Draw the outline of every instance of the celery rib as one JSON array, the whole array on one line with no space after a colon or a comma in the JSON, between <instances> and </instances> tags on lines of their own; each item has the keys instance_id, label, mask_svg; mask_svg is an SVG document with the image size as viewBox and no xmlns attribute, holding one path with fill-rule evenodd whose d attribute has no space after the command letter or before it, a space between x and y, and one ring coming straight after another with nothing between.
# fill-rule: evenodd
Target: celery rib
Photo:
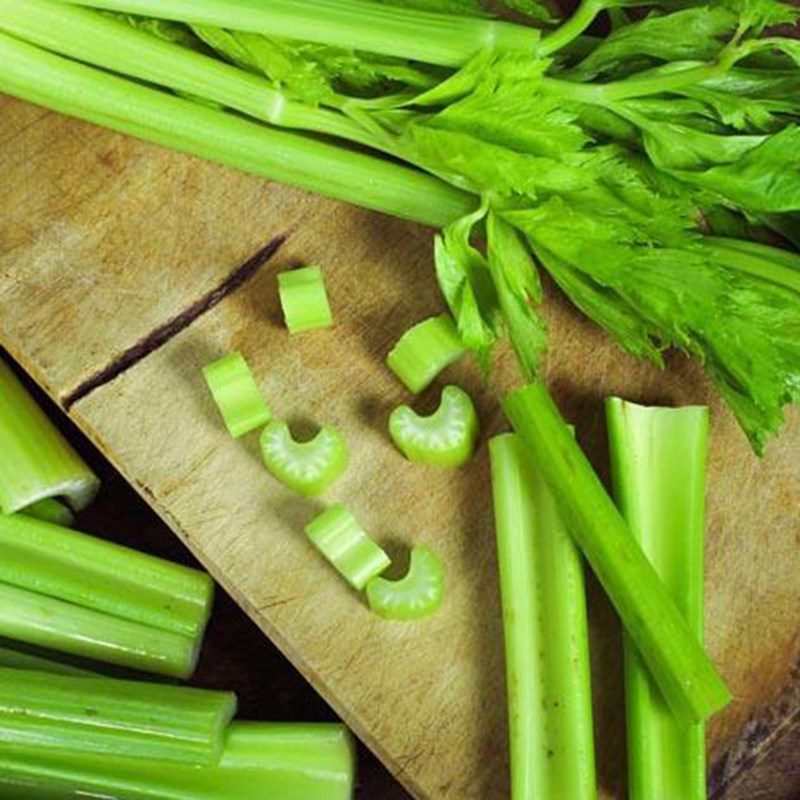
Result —
<instances>
[{"instance_id":1,"label":"celery rib","mask_svg":"<svg viewBox=\"0 0 800 800\"><path fill-rule=\"evenodd\" d=\"M21 513L25 514L26 516L41 520L65 527L70 527L75 523L75 518L70 508L53 498L44 498L23 509Z\"/></svg>"},{"instance_id":2,"label":"celery rib","mask_svg":"<svg viewBox=\"0 0 800 800\"><path fill-rule=\"evenodd\" d=\"M703 640L703 546L705 469L708 435L708 411L706 407L650 408L613 398L606 402L613 479L617 500L633 532L697 638ZM704 724L681 726L671 713L628 637L625 641L625 686L627 711L629 790L631 800L703 800L706 796Z\"/></svg>"},{"instance_id":3,"label":"celery rib","mask_svg":"<svg viewBox=\"0 0 800 800\"><path fill-rule=\"evenodd\" d=\"M491 438L489 445L505 638L509 722L512 800L538 800L542 798L568 798L572 800L592 800L597 797L595 771L586 603L582 562L578 551L569 534L551 491L531 466L519 438L511 433Z\"/></svg>"},{"instance_id":4,"label":"celery rib","mask_svg":"<svg viewBox=\"0 0 800 800\"><path fill-rule=\"evenodd\" d=\"M209 616L213 594L213 582L206 573L44 521L20 515L0 516L0 581L125 619L192 637L201 637Z\"/></svg>"},{"instance_id":5,"label":"celery rib","mask_svg":"<svg viewBox=\"0 0 800 800\"><path fill-rule=\"evenodd\" d=\"M7 515L22 510L44 499L64 496L77 511L90 503L99 489L99 480L66 441L31 397L7 365L0 358L0 466L0 510Z\"/></svg>"},{"instance_id":6,"label":"celery rib","mask_svg":"<svg viewBox=\"0 0 800 800\"><path fill-rule=\"evenodd\" d=\"M685 725L700 722L726 705L731 700L731 694L639 545L569 430L544 385L530 385L506 397L503 404L506 414L523 441L529 456L552 490L569 524L569 530L589 562L618 612L624 625L676 717Z\"/></svg>"}]
</instances>

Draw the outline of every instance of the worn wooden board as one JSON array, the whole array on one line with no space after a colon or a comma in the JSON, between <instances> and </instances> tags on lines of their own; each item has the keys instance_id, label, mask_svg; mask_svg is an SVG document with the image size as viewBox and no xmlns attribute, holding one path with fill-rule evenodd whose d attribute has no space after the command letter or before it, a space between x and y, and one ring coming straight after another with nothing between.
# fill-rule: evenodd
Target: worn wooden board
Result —
<instances>
[{"instance_id":1,"label":"worn wooden board","mask_svg":"<svg viewBox=\"0 0 800 800\"><path fill-rule=\"evenodd\" d=\"M507 795L502 647L485 440L504 425L495 397L513 376L509 354L501 354L494 384L486 387L469 364L454 365L444 378L464 385L478 400L485 433L477 458L457 475L410 466L395 453L384 435L388 410L406 397L382 364L386 351L406 326L442 307L431 274L428 231L233 173L2 99L0 109L0 341L68 411L268 634L417 797L493 800ZM664 373L627 357L551 290L548 307L553 343L548 371L554 390L599 469L604 470L603 396L613 393L656 402L710 402L714 412L707 552L707 642L737 699L709 728L712 793L720 798L800 710L797 669L800 592L800 419L795 413L785 434L761 463L751 455L743 438L696 368L678 356ZM273 482L259 464L256 436L233 442L222 430L198 372L204 363L234 347L244 351L276 414L305 423L312 420L340 425L352 446L352 466L329 498L348 502L362 522L400 559L411 543L424 542L442 554L448 569L448 597L441 611L426 623L389 625L374 618L303 540L302 526L321 505L295 498ZM624 761L618 624L600 589L590 582L590 608L600 784L606 797L624 796ZM324 265L338 327L291 340L280 325L274 273L300 260Z\"/></svg>"}]
</instances>

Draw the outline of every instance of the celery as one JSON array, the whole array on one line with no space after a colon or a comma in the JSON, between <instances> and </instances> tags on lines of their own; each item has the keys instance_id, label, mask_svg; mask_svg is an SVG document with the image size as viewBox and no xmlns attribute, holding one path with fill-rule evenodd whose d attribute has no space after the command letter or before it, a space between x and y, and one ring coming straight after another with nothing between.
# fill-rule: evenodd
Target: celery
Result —
<instances>
[{"instance_id":1,"label":"celery","mask_svg":"<svg viewBox=\"0 0 800 800\"><path fill-rule=\"evenodd\" d=\"M355 756L351 737L343 726L335 724L304 724L237 722L228 726L220 762L217 766L201 767L159 761L129 758L115 754L100 755L69 750L49 751L34 747L4 746L0 752L0 797L17 800L23 797L44 798L112 797L118 800L141 800L145 798L165 800L349 800L353 797Z\"/></svg>"},{"instance_id":2,"label":"celery","mask_svg":"<svg viewBox=\"0 0 800 800\"><path fill-rule=\"evenodd\" d=\"M391 55L434 64L456 66L464 63L472 56L488 48L498 52L525 49L532 53L541 38L537 30L482 17L449 15L363 0L315 0L311 15L306 0L163 0L71 0L76 4L170 19L321 43Z\"/></svg>"},{"instance_id":3,"label":"celery","mask_svg":"<svg viewBox=\"0 0 800 800\"><path fill-rule=\"evenodd\" d=\"M287 327L292 334L320 328L330 327L333 321L322 272L319 266L312 266L278 273L279 296Z\"/></svg>"},{"instance_id":4,"label":"celery","mask_svg":"<svg viewBox=\"0 0 800 800\"><path fill-rule=\"evenodd\" d=\"M47 657L18 647L11 647L0 643L0 667L28 670L36 670L42 672L76 676L97 677L98 673L75 665L68 661L55 660L49 652Z\"/></svg>"},{"instance_id":5,"label":"celery","mask_svg":"<svg viewBox=\"0 0 800 800\"><path fill-rule=\"evenodd\" d=\"M524 443L527 453L552 490L568 523L570 532L582 550L616 608L626 629L674 714L684 724L700 722L727 704L731 698L730 693L639 545L569 430L544 385L530 385L506 397L504 401L505 412Z\"/></svg>"},{"instance_id":6,"label":"celery","mask_svg":"<svg viewBox=\"0 0 800 800\"><path fill-rule=\"evenodd\" d=\"M351 513L342 505L338 504L329 507L306 526L306 533L309 539L322 554L355 589L360 590L373 578L382 573L391 563L387 555L368 535L358 524Z\"/></svg>"},{"instance_id":7,"label":"celery","mask_svg":"<svg viewBox=\"0 0 800 800\"><path fill-rule=\"evenodd\" d=\"M68 507L59 501L52 498L44 498L23 509L22 513L29 517L49 522L65 527L69 527L73 525L75 520L74 515Z\"/></svg>"},{"instance_id":8,"label":"celery","mask_svg":"<svg viewBox=\"0 0 800 800\"><path fill-rule=\"evenodd\" d=\"M614 398L606 402L613 478L618 501L631 529L698 639L703 635L703 546L705 469L708 435L708 412L705 407L669 408L648 408ZM625 674L628 736L629 792L631 800L701 800L706 797L704 725L680 726L668 709L639 656L626 637L625 648Z\"/></svg>"},{"instance_id":9,"label":"celery","mask_svg":"<svg viewBox=\"0 0 800 800\"><path fill-rule=\"evenodd\" d=\"M30 396L8 366L0 358L0 509L5 515L21 510L43 499L55 497L66 497L74 508L79 510L90 503L99 488L99 480L73 450Z\"/></svg>"},{"instance_id":10,"label":"celery","mask_svg":"<svg viewBox=\"0 0 800 800\"><path fill-rule=\"evenodd\" d=\"M0 582L0 636L29 644L125 667L181 678L190 677L196 664L199 639L159 629L6 584Z\"/></svg>"},{"instance_id":11,"label":"celery","mask_svg":"<svg viewBox=\"0 0 800 800\"><path fill-rule=\"evenodd\" d=\"M213 582L206 573L47 522L20 515L0 516L0 581L125 619L192 637L201 636L209 616L213 593Z\"/></svg>"},{"instance_id":12,"label":"celery","mask_svg":"<svg viewBox=\"0 0 800 800\"><path fill-rule=\"evenodd\" d=\"M377 615L389 620L413 620L428 616L438 609L442 600L444 584L444 571L440 559L426 547L418 546L411 551L409 568L407 574L399 580L394 581L379 577L372 578L366 585L366 593L369 606Z\"/></svg>"},{"instance_id":13,"label":"celery","mask_svg":"<svg viewBox=\"0 0 800 800\"><path fill-rule=\"evenodd\" d=\"M446 386L442 392L439 408L430 416L420 416L405 404L397 408L390 414L389 425L390 435L398 448L410 460L446 468L460 467L471 458L479 431L479 424L474 405L469 395L457 386Z\"/></svg>"},{"instance_id":14,"label":"celery","mask_svg":"<svg viewBox=\"0 0 800 800\"><path fill-rule=\"evenodd\" d=\"M444 368L464 355L465 349L451 317L447 313L439 316L426 319L412 327L403 334L387 357L387 364L408 389L416 394L424 390Z\"/></svg>"},{"instance_id":15,"label":"celery","mask_svg":"<svg viewBox=\"0 0 800 800\"><path fill-rule=\"evenodd\" d=\"M310 497L320 496L342 475L347 465L348 455L344 438L336 428L323 426L312 440L305 442L295 442L286 423L274 420L264 428L261 437L261 447L264 463L270 473L278 480L299 494Z\"/></svg>"},{"instance_id":16,"label":"celery","mask_svg":"<svg viewBox=\"0 0 800 800\"><path fill-rule=\"evenodd\" d=\"M269 421L271 413L259 390L248 364L240 352L236 351L203 367L203 374L209 389L230 434L234 437L239 437Z\"/></svg>"},{"instance_id":17,"label":"celery","mask_svg":"<svg viewBox=\"0 0 800 800\"><path fill-rule=\"evenodd\" d=\"M297 134L276 130L118 77L62 57L0 33L0 92L177 150L369 208L430 225L443 225L474 208L475 198L419 171Z\"/></svg>"},{"instance_id":18,"label":"celery","mask_svg":"<svg viewBox=\"0 0 800 800\"><path fill-rule=\"evenodd\" d=\"M97 677L74 676L0 667L0 740L4 746L20 745L55 750L78 751L209 765L217 763L222 753L224 730L236 710L235 695L191 688Z\"/></svg>"},{"instance_id":19,"label":"celery","mask_svg":"<svg viewBox=\"0 0 800 800\"><path fill-rule=\"evenodd\" d=\"M510 737L511 791L512 800L537 800L542 797L587 800L596 797L588 641L583 565L550 489L532 467L518 437L509 433L492 438L489 444L504 625Z\"/></svg>"}]
</instances>

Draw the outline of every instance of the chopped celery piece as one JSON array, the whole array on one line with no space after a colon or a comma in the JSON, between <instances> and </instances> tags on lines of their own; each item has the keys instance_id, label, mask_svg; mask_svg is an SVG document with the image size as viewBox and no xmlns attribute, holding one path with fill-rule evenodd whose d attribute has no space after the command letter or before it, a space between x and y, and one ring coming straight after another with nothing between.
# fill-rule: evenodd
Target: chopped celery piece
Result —
<instances>
[{"instance_id":1,"label":"chopped celery piece","mask_svg":"<svg viewBox=\"0 0 800 800\"><path fill-rule=\"evenodd\" d=\"M217 763L222 753L224 731L236 710L236 697L231 693L110 678L66 675L0 667L0 741L5 746L17 745L34 746L51 750L60 749L210 765Z\"/></svg>"},{"instance_id":2,"label":"chopped celery piece","mask_svg":"<svg viewBox=\"0 0 800 800\"><path fill-rule=\"evenodd\" d=\"M203 367L203 374L228 430L233 437L239 437L269 421L271 413L258 388L248 364L240 352L236 351Z\"/></svg>"},{"instance_id":3,"label":"chopped celery piece","mask_svg":"<svg viewBox=\"0 0 800 800\"><path fill-rule=\"evenodd\" d=\"M0 510L7 515L22 510L45 498L66 497L74 509L79 510L88 505L97 493L99 481L89 468L74 451L31 397L7 365L0 358Z\"/></svg>"},{"instance_id":4,"label":"chopped celery piece","mask_svg":"<svg viewBox=\"0 0 800 800\"><path fill-rule=\"evenodd\" d=\"M408 389L416 394L425 389L444 368L458 359L464 354L465 350L452 319L448 314L429 318L415 325L403 334L387 357L387 364Z\"/></svg>"},{"instance_id":5,"label":"chopped celery piece","mask_svg":"<svg viewBox=\"0 0 800 800\"><path fill-rule=\"evenodd\" d=\"M291 334L322 328L331 327L333 320L321 268L317 266L311 266L278 273L279 296L286 324Z\"/></svg>"},{"instance_id":6,"label":"chopped celery piece","mask_svg":"<svg viewBox=\"0 0 800 800\"><path fill-rule=\"evenodd\" d=\"M612 398L606 401L612 473L618 503L633 532L699 641L703 635L703 554L705 473L708 438L708 412L706 407L650 408ZM704 724L681 726L670 711L631 642L625 638L625 685L627 714L629 790L630 800L703 800L706 796Z\"/></svg>"},{"instance_id":7,"label":"chopped celery piece","mask_svg":"<svg viewBox=\"0 0 800 800\"><path fill-rule=\"evenodd\" d=\"M201 639L155 628L0 582L0 636L77 656L144 671L186 679L193 673Z\"/></svg>"},{"instance_id":8,"label":"chopped celery piece","mask_svg":"<svg viewBox=\"0 0 800 800\"><path fill-rule=\"evenodd\" d=\"M341 503L329 507L305 527L306 534L313 544L352 586L361 591L371 579L381 574L391 563L389 557L368 535L358 524L352 514Z\"/></svg>"},{"instance_id":9,"label":"chopped celery piece","mask_svg":"<svg viewBox=\"0 0 800 800\"><path fill-rule=\"evenodd\" d=\"M305 442L297 442L293 439L287 423L275 420L267 425L261 435L261 448L264 462L269 472L278 480L299 494L310 497L316 497L324 493L343 473L347 464L347 449L343 436L336 428L323 426L312 440Z\"/></svg>"},{"instance_id":10,"label":"chopped celery piece","mask_svg":"<svg viewBox=\"0 0 800 800\"><path fill-rule=\"evenodd\" d=\"M79 532L21 514L0 517L0 581L125 619L192 637L201 636L209 617L213 595L213 581L206 573Z\"/></svg>"},{"instance_id":11,"label":"chopped celery piece","mask_svg":"<svg viewBox=\"0 0 800 800\"><path fill-rule=\"evenodd\" d=\"M532 467L518 436L506 433L490 440L489 446L505 639L511 766L511 797L515 800L537 800L541 798L563 798L571 800L590 800L597 797L595 770L586 603L582 561L550 489Z\"/></svg>"},{"instance_id":12,"label":"chopped celery piece","mask_svg":"<svg viewBox=\"0 0 800 800\"><path fill-rule=\"evenodd\" d=\"M68 527L74 524L74 515L68 507L59 501L52 498L45 498L27 507L22 511L26 516L31 517L56 524L64 527Z\"/></svg>"},{"instance_id":13,"label":"chopped celery piece","mask_svg":"<svg viewBox=\"0 0 800 800\"><path fill-rule=\"evenodd\" d=\"M472 455L479 430L478 416L470 396L457 386L446 386L442 393L439 408L430 416L419 416L406 404L395 409L390 416L389 423L390 434L395 444L409 460L446 468L459 467L468 461Z\"/></svg>"},{"instance_id":14,"label":"chopped celery piece","mask_svg":"<svg viewBox=\"0 0 800 800\"><path fill-rule=\"evenodd\" d=\"M626 629L672 710L683 724L698 723L723 707L731 700L731 694L640 546L573 437L546 388L541 385L530 385L506 397L503 405L507 416L520 436L535 467L551 488L569 525L569 531L583 552L614 605Z\"/></svg>"},{"instance_id":15,"label":"chopped celery piece","mask_svg":"<svg viewBox=\"0 0 800 800\"><path fill-rule=\"evenodd\" d=\"M381 617L391 620L413 620L429 616L440 606L443 594L444 573L441 561L429 548L418 546L411 551L409 569L405 577L396 581L389 580L379 577L372 578L366 585L366 595L371 610Z\"/></svg>"},{"instance_id":16,"label":"chopped celery piece","mask_svg":"<svg viewBox=\"0 0 800 800\"><path fill-rule=\"evenodd\" d=\"M311 724L236 722L227 727L220 764L212 766L196 766L126 757L116 753L100 754L80 752L74 749L54 751L36 747L4 746L0 750L0 797L18 800L22 797L45 798L101 797L119 800L141 800L146 797L161 800L351 800L354 791L355 753L352 739L343 725L325 723Z\"/></svg>"}]
</instances>

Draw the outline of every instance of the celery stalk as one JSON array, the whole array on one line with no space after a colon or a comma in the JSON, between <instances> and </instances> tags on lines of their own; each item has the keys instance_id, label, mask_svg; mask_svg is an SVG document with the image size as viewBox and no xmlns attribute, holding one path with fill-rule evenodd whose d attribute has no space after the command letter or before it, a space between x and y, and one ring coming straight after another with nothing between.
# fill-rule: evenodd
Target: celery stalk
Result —
<instances>
[{"instance_id":1,"label":"celery stalk","mask_svg":"<svg viewBox=\"0 0 800 800\"><path fill-rule=\"evenodd\" d=\"M281 131L140 85L46 51L5 34L0 34L0 92L186 153L395 216L435 226L444 225L474 209L475 198L422 172L294 133Z\"/></svg>"},{"instance_id":2,"label":"celery stalk","mask_svg":"<svg viewBox=\"0 0 800 800\"><path fill-rule=\"evenodd\" d=\"M0 517L0 581L122 618L192 637L201 636L208 619L213 593L213 582L206 573L47 522L20 514Z\"/></svg>"},{"instance_id":3,"label":"celery stalk","mask_svg":"<svg viewBox=\"0 0 800 800\"><path fill-rule=\"evenodd\" d=\"M99 674L65 661L59 661L21 649L0 644L0 667L29 670L35 670L43 672L77 676L95 677Z\"/></svg>"},{"instance_id":4,"label":"celery stalk","mask_svg":"<svg viewBox=\"0 0 800 800\"><path fill-rule=\"evenodd\" d=\"M120 666L186 679L195 668L200 639L151 627L0 582L0 636L25 643Z\"/></svg>"},{"instance_id":5,"label":"celery stalk","mask_svg":"<svg viewBox=\"0 0 800 800\"><path fill-rule=\"evenodd\" d=\"M65 527L69 527L73 525L75 520L74 515L68 507L59 501L52 498L44 498L23 509L22 513L29 517L49 522Z\"/></svg>"},{"instance_id":6,"label":"celery stalk","mask_svg":"<svg viewBox=\"0 0 800 800\"><path fill-rule=\"evenodd\" d=\"M362 0L315 0L311 15L307 0L70 0L74 5L83 5L199 24L204 24L368 51L446 66L460 66L476 53L489 49L504 51L522 49L533 51L540 39L539 30L483 17L451 15Z\"/></svg>"},{"instance_id":7,"label":"celery stalk","mask_svg":"<svg viewBox=\"0 0 800 800\"><path fill-rule=\"evenodd\" d=\"M68 498L74 509L81 509L90 503L99 488L99 480L73 450L34 401L7 365L0 358L0 510L6 515L21 510L43 499L62 496Z\"/></svg>"},{"instance_id":8,"label":"celery stalk","mask_svg":"<svg viewBox=\"0 0 800 800\"><path fill-rule=\"evenodd\" d=\"M0 667L0 740L4 747L18 745L52 751L63 750L210 765L217 763L222 753L225 728L235 712L236 700L233 694L191 688L99 677L74 676Z\"/></svg>"},{"instance_id":9,"label":"celery stalk","mask_svg":"<svg viewBox=\"0 0 800 800\"><path fill-rule=\"evenodd\" d=\"M546 388L541 385L530 385L506 397L504 401L504 411L519 434L534 465L550 486L568 523L570 532L588 560L619 614L627 631L676 717L685 725L700 722L727 704L732 696L656 572L573 437Z\"/></svg>"},{"instance_id":10,"label":"celery stalk","mask_svg":"<svg viewBox=\"0 0 800 800\"><path fill-rule=\"evenodd\" d=\"M238 723L228 726L220 763L216 766L202 767L123 757L115 754L100 755L69 750L48 751L31 747L3 747L0 751L0 798L50 798L109 797L118 800L141 800L146 797L161 800L299 800L349 800L353 797L354 774L354 751L351 737L343 726L335 724Z\"/></svg>"},{"instance_id":11,"label":"celery stalk","mask_svg":"<svg viewBox=\"0 0 800 800\"><path fill-rule=\"evenodd\" d=\"M706 407L668 408L647 408L612 397L606 404L613 478L618 502L636 537L698 639L703 635L703 547L705 468L708 436L708 412ZM683 728L675 720L632 644L625 638L625 679L628 737L629 793L631 800L701 800L706 797L704 724Z\"/></svg>"},{"instance_id":12,"label":"celery stalk","mask_svg":"<svg viewBox=\"0 0 800 800\"><path fill-rule=\"evenodd\" d=\"M586 604L582 561L549 488L531 466L519 438L511 433L491 438L489 445L505 637L510 745L512 800L537 800L541 798L568 798L572 800L590 800L597 797L595 772Z\"/></svg>"}]
</instances>

